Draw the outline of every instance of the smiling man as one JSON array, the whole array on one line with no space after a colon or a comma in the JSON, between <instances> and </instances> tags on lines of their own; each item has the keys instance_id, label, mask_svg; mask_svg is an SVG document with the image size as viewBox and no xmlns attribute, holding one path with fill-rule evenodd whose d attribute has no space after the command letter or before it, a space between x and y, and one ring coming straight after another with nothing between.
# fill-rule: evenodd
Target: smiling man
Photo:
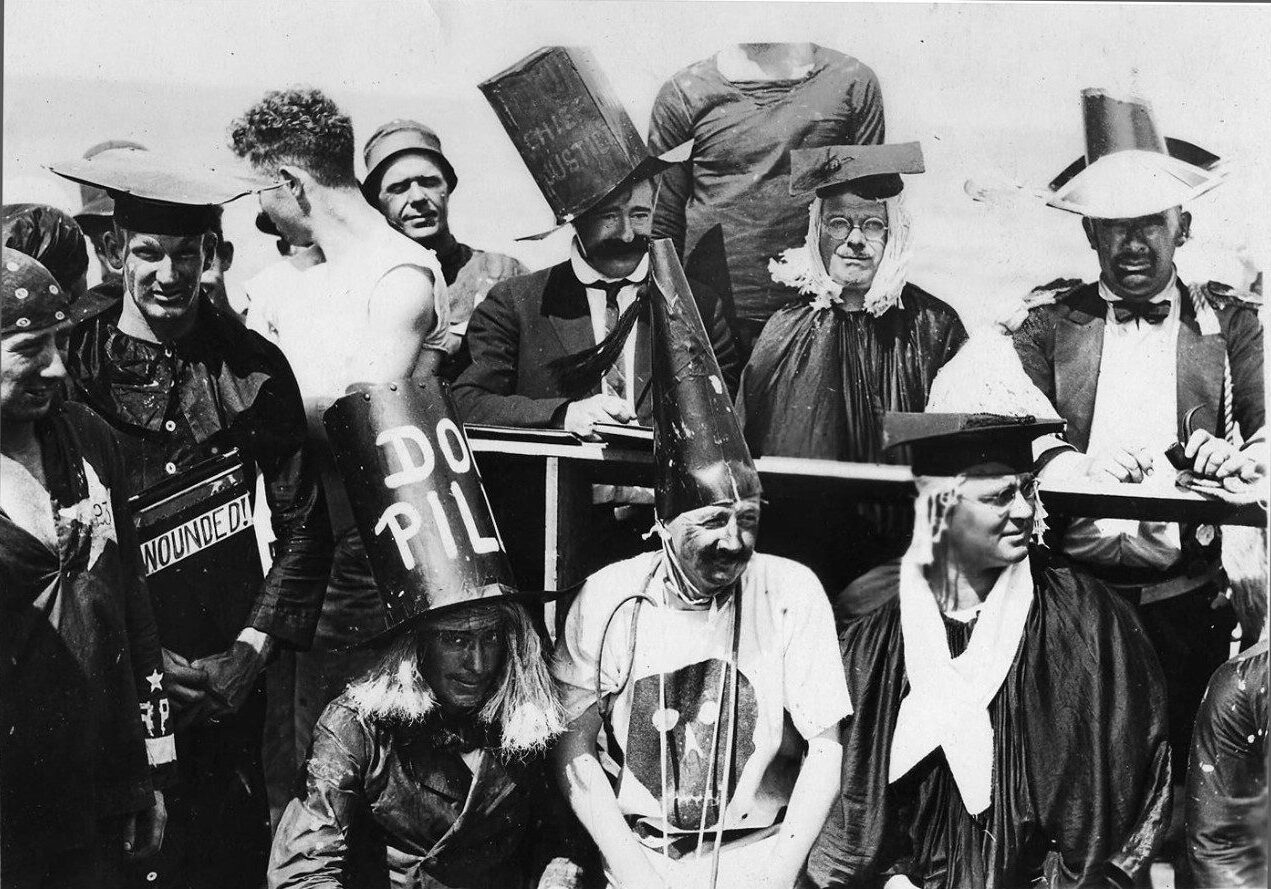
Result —
<instances>
[{"instance_id":1,"label":"smiling man","mask_svg":"<svg viewBox=\"0 0 1271 889\"><path fill-rule=\"evenodd\" d=\"M839 639L855 713L843 730L842 791L808 860L808 878L815 887L895 889L1038 885L1048 874L1056 886L1128 886L1147 867L1166 827L1170 802L1170 772L1161 671L1131 609L1100 583L1031 545L1042 516L1032 466L1032 440L1062 428L1063 422L997 414L887 413L883 423L888 446L908 446L918 490L913 542L904 556L865 575L849 587L835 607L846 618Z\"/></svg>"},{"instance_id":2,"label":"smiling man","mask_svg":"<svg viewBox=\"0 0 1271 889\"><path fill-rule=\"evenodd\" d=\"M115 431L132 491L140 492L236 448L254 491L257 472L262 475L277 542L275 558L260 588L155 601L164 653L164 686L175 705L181 782L169 795L170 837L160 858L129 874L132 884L146 886L256 886L268 853L269 829L261 757L264 705L262 670L278 646L303 649L311 644L331 561L331 532L317 474L307 449L305 413L294 376L279 350L214 305L199 285L213 261L221 203L250 192L253 183L199 169L154 152L114 151L52 167L60 175L108 190L115 202L113 229L104 238L113 263L122 270L123 294L96 306L96 312L73 329L68 359L71 397L98 412ZM207 642L199 660L175 642L194 638Z\"/></svg>"},{"instance_id":3,"label":"smiling man","mask_svg":"<svg viewBox=\"0 0 1271 889\"><path fill-rule=\"evenodd\" d=\"M1100 267L1099 281L1042 297L1015 335L1015 346L1030 377L1068 423L1066 441L1051 440L1039 450L1042 477L1074 477L1103 484L1132 484L1172 491L1177 474L1164 452L1176 440L1185 443L1184 468L1235 491L1265 483L1267 469L1262 334L1255 297L1214 282L1188 285L1178 279L1173 256L1189 239L1192 219L1182 206L1220 183L1214 156L1181 140L1160 137L1146 102L1119 100L1093 88L1082 93L1087 152L1051 183L1051 205L1079 215ZM1221 533L1214 526L1113 519L1077 519L1055 523L1055 544L1136 606L1160 658L1169 686L1170 737L1176 776L1182 780L1195 712L1211 673L1225 661L1236 619L1223 594L1227 586L1221 564ZM1244 446L1228 441L1228 432L1239 429Z\"/></svg>"},{"instance_id":4,"label":"smiling man","mask_svg":"<svg viewBox=\"0 0 1271 889\"><path fill-rule=\"evenodd\" d=\"M792 887L838 787L840 721L851 712L824 592L809 570L791 561L755 553L761 509L759 481L672 244L660 239L652 247L656 495L660 550L616 563L589 577L572 606L557 644L554 672L570 724L556 751L556 773L579 819L600 848L610 886L618 887Z\"/></svg>"},{"instance_id":5,"label":"smiling man","mask_svg":"<svg viewBox=\"0 0 1271 889\"><path fill-rule=\"evenodd\" d=\"M363 194L401 233L436 253L446 282L450 306L448 349L450 355L442 374L452 379L467 365L466 330L473 308L480 303L495 283L528 272L515 258L493 252L478 250L457 240L450 227L450 203L459 179L435 132L420 122L402 119L388 122L377 129L363 146L363 158L367 173L362 185Z\"/></svg>"},{"instance_id":6,"label":"smiling man","mask_svg":"<svg viewBox=\"0 0 1271 889\"><path fill-rule=\"evenodd\" d=\"M160 649L127 504L130 487L109 427L80 404L62 404L58 394L67 374L64 359L72 321L72 295L36 260L5 246L0 301L0 605L0 841L6 888L110 885L114 867L125 860L146 858L158 849L164 835L165 807L154 778L166 779L174 756L169 701L163 690Z\"/></svg>"}]
</instances>

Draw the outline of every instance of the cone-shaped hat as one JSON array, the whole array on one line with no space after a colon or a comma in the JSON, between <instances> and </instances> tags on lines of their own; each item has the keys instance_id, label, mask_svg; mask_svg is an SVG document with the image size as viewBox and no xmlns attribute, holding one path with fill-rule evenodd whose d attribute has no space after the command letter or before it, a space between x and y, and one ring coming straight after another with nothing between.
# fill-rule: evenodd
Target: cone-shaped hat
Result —
<instances>
[{"instance_id":1,"label":"cone-shaped hat","mask_svg":"<svg viewBox=\"0 0 1271 889\"><path fill-rule=\"evenodd\" d=\"M324 424L381 594L387 606L392 633L437 610L518 593L463 427L447 392L436 377L355 387L324 413Z\"/></svg>"},{"instance_id":2,"label":"cone-shaped hat","mask_svg":"<svg viewBox=\"0 0 1271 889\"><path fill-rule=\"evenodd\" d=\"M521 240L541 238L602 202L611 193L629 184L653 177L678 161L682 145L659 157L652 156L593 55L582 47L544 47L479 85L557 218L556 227Z\"/></svg>"},{"instance_id":3,"label":"cone-shaped hat","mask_svg":"<svg viewBox=\"0 0 1271 889\"><path fill-rule=\"evenodd\" d=\"M1190 143L1160 135L1147 102L1137 99L1118 99L1099 89L1085 89L1082 93L1086 154L1072 163L1048 185L1053 196L1048 205L1093 218L1137 218L1189 202L1220 184L1223 178L1218 157Z\"/></svg>"},{"instance_id":4,"label":"cone-shaped hat","mask_svg":"<svg viewBox=\"0 0 1271 889\"><path fill-rule=\"evenodd\" d=\"M655 511L663 523L686 511L721 502L729 502L761 495L760 481L687 280L670 239L654 240L651 249L651 303L654 454L657 467Z\"/></svg>"}]
</instances>

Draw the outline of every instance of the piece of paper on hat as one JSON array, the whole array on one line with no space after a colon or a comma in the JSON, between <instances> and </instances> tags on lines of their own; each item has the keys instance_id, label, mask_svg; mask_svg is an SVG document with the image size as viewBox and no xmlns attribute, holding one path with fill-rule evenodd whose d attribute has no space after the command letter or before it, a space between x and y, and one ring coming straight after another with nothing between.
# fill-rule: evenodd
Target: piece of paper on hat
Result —
<instances>
[{"instance_id":1,"label":"piece of paper on hat","mask_svg":"<svg viewBox=\"0 0 1271 889\"><path fill-rule=\"evenodd\" d=\"M1100 89L1085 89L1082 93L1086 154L1071 164L1050 183L1048 205L1092 218L1137 218L1191 202L1221 184L1225 175L1218 157L1183 140L1160 137L1148 103L1139 99L1117 99Z\"/></svg>"},{"instance_id":2,"label":"piece of paper on hat","mask_svg":"<svg viewBox=\"0 0 1271 889\"><path fill-rule=\"evenodd\" d=\"M239 168L223 168L194 163L157 152L134 149L113 149L88 158L78 158L49 165L50 171L73 181L149 201L196 206L224 204L272 185L267 179L250 175Z\"/></svg>"}]
</instances>

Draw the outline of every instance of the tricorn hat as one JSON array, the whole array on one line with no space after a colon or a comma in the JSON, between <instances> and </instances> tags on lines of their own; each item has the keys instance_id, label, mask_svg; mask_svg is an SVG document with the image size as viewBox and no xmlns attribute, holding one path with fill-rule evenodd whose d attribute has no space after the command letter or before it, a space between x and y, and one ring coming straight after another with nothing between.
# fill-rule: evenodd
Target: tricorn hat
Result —
<instances>
[{"instance_id":1,"label":"tricorn hat","mask_svg":"<svg viewBox=\"0 0 1271 889\"><path fill-rule=\"evenodd\" d=\"M1217 156L1181 139L1160 137L1149 103L1140 99L1117 99L1100 89L1084 89L1082 97L1086 152L1062 172L1047 186L1052 194L1047 205L1094 218L1135 218L1156 213L1198 198L1221 183L1224 177Z\"/></svg>"},{"instance_id":2,"label":"tricorn hat","mask_svg":"<svg viewBox=\"0 0 1271 889\"><path fill-rule=\"evenodd\" d=\"M531 240L544 237L596 206L618 189L655 176L682 159L685 146L679 146L659 157L652 156L591 53L579 47L544 47L479 85L556 216L556 225L547 231L520 239Z\"/></svg>"},{"instance_id":3,"label":"tricorn hat","mask_svg":"<svg viewBox=\"0 0 1271 889\"><path fill-rule=\"evenodd\" d=\"M664 524L683 512L708 505L761 496L761 485L722 374L684 272L670 239L657 239L651 245L651 307L654 452L656 467L655 507L658 519Z\"/></svg>"},{"instance_id":4,"label":"tricorn hat","mask_svg":"<svg viewBox=\"0 0 1271 889\"><path fill-rule=\"evenodd\" d=\"M215 230L219 224L222 204L271 186L269 182L240 171L220 169L141 149L119 148L99 153L88 159L77 159L51 164L48 169L66 179L104 189L114 201L114 219L124 228L156 234L189 235Z\"/></svg>"},{"instance_id":5,"label":"tricorn hat","mask_svg":"<svg viewBox=\"0 0 1271 889\"><path fill-rule=\"evenodd\" d=\"M429 375L426 379L354 386L324 413L324 423L338 469L346 487L357 524L390 619L389 635L443 609L507 596L539 598L542 594L518 592L461 420L439 379Z\"/></svg>"},{"instance_id":6,"label":"tricorn hat","mask_svg":"<svg viewBox=\"0 0 1271 889\"><path fill-rule=\"evenodd\" d=\"M889 412L884 415L883 442L885 450L908 445L914 474L918 476L956 476L977 465L1000 463L1016 474L1031 471L1033 464L1032 442L1042 435L1062 431L1066 423L1057 419L1039 419L1030 415L1006 415L986 413L943 413Z\"/></svg>"},{"instance_id":7,"label":"tricorn hat","mask_svg":"<svg viewBox=\"0 0 1271 889\"><path fill-rule=\"evenodd\" d=\"M789 190L791 195L796 196L816 191L819 195L842 188L872 199L892 198L902 190L901 174L923 173L925 169L921 145L917 141L878 145L840 145L794 150L790 153L791 168Z\"/></svg>"}]
</instances>

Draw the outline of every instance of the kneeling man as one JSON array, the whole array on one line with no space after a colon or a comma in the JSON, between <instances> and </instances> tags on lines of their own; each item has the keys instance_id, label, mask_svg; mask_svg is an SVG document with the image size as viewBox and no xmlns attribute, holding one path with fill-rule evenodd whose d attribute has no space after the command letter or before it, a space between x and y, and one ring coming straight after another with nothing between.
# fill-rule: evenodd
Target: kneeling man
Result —
<instances>
[{"instance_id":1,"label":"kneeling man","mask_svg":"<svg viewBox=\"0 0 1271 889\"><path fill-rule=\"evenodd\" d=\"M1029 544L1042 521L1032 471L1032 440L1063 428L1062 421L984 414L892 413L885 416L884 435L888 446L910 445L919 492L913 544L901 559L868 573L847 589L838 609L856 611L839 636L856 713L843 730L843 789L809 858L808 875L817 887L1010 887L1036 885L1045 872L1055 886L1127 886L1147 866L1169 820L1170 768L1163 678L1154 653L1130 606L1104 586Z\"/></svg>"},{"instance_id":2,"label":"kneeling man","mask_svg":"<svg viewBox=\"0 0 1271 889\"><path fill-rule=\"evenodd\" d=\"M653 404L657 471L656 505L662 548L601 569L585 583L565 622L553 668L570 724L556 751L556 773L576 813L600 848L610 885L622 887L792 887L839 786L839 722L851 711L826 598L813 573L797 563L754 553L760 510L760 484L699 316L670 241L660 240L652 249ZM603 732L604 751L597 752L597 736Z\"/></svg>"}]
</instances>

